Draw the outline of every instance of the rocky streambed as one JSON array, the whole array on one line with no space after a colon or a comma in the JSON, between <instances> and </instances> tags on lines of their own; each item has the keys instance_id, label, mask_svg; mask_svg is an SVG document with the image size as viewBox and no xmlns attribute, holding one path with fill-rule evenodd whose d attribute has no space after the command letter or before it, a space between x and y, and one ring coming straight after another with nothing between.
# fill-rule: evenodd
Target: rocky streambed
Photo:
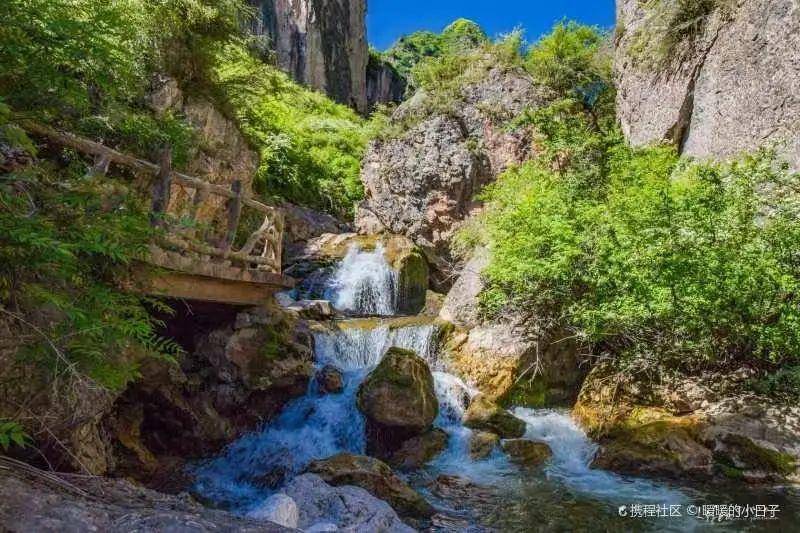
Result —
<instances>
[{"instance_id":1,"label":"rocky streambed","mask_svg":"<svg viewBox=\"0 0 800 533\"><path fill-rule=\"evenodd\" d=\"M414 253L413 246L399 246L396 237L388 254L386 241L327 236L327 261L318 256L297 291L280 299L285 306L313 319L308 324L314 338L315 373L304 396L290 402L275 420L231 444L221 456L193 466L194 493L210 504L253 519L270 520L309 531L406 531L410 528L437 531L489 530L514 531L568 528L687 530L713 527L688 513L704 504L782 505L776 524L787 523L800 507L800 499L791 487L748 490L740 484L714 485L712 490L674 481L656 481L594 468L600 445L589 438L567 408L532 408L513 406L514 395L499 396L484 393L492 384L469 378L451 347L460 330L441 318L430 302L436 298L420 298L427 284L417 276L415 315L403 317L398 308L404 299L398 280L404 277L402 258ZM643 506L679 506L682 516L639 518L632 523L627 510ZM475 330L463 329L468 338Z\"/></svg>"}]
</instances>

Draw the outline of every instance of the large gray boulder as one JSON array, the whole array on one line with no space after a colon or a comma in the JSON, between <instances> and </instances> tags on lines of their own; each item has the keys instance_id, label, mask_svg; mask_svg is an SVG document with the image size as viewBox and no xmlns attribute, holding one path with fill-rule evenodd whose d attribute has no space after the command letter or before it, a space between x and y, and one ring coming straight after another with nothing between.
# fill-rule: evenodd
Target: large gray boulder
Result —
<instances>
[{"instance_id":1,"label":"large gray boulder","mask_svg":"<svg viewBox=\"0 0 800 533\"><path fill-rule=\"evenodd\" d=\"M796 169L800 167L800 99L797 89L800 83L800 11L796 0L752 0L717 3L728 7L714 11L698 21L697 36L684 38L667 57L655 62L648 47L663 44L655 41L652 26L665 23L650 12L646 4L637 0L617 0L617 46L615 66L618 89L618 113L624 132L633 145L641 145L667 140L676 144L688 156L727 158L769 143L786 142L780 148Z\"/></svg>"},{"instance_id":2,"label":"large gray boulder","mask_svg":"<svg viewBox=\"0 0 800 533\"><path fill-rule=\"evenodd\" d=\"M359 208L355 222L360 233L375 233L383 231L407 235L424 250L435 270L434 287L445 290L449 285L450 266L453 261L449 243L460 224L480 207L474 196L511 164L518 163L529 157L532 144L529 130L509 132L504 127L507 121L540 101L539 91L530 78L521 71L496 68L490 71L483 80L464 88L461 100L454 103L451 112L427 115L427 95L421 92L398 108L391 120L406 123L411 117L423 117L422 121L397 138L375 141L369 148L364 160L361 177L366 190L366 199Z\"/></svg>"},{"instance_id":3,"label":"large gray boulder","mask_svg":"<svg viewBox=\"0 0 800 533\"><path fill-rule=\"evenodd\" d=\"M373 496L363 488L352 486L333 487L314 474L304 474L293 479L284 489L284 493L291 497L297 503L300 510L299 527L305 529L311 528L320 524L334 524L343 532L379 531L389 533L413 533L414 530L403 523L388 503Z\"/></svg>"}]
</instances>

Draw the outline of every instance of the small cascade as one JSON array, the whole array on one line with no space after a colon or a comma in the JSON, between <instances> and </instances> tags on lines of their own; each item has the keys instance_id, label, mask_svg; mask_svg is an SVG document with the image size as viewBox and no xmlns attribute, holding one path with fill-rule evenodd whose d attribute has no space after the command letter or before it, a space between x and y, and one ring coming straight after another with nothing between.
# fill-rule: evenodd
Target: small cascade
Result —
<instances>
[{"instance_id":1,"label":"small cascade","mask_svg":"<svg viewBox=\"0 0 800 533\"><path fill-rule=\"evenodd\" d=\"M326 292L326 296L338 311L357 316L392 316L396 314L397 302L398 273L390 267L385 257L383 246L379 243L373 251L365 251L353 244L335 272Z\"/></svg>"}]
</instances>

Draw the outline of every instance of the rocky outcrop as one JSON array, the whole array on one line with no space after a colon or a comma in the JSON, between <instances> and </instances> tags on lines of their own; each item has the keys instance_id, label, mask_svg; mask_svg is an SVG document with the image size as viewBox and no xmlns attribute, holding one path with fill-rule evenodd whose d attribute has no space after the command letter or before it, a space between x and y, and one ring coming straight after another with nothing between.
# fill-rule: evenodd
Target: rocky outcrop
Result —
<instances>
[{"instance_id":1,"label":"rocky outcrop","mask_svg":"<svg viewBox=\"0 0 800 533\"><path fill-rule=\"evenodd\" d=\"M28 469L23 471L3 466L0 473L0 530L9 531L63 532L100 531L114 533L126 533L132 531L166 531L276 533L290 530L273 523L245 519L226 512L203 507L186 495L170 496L135 486L126 481L80 476L59 478L53 474L33 473Z\"/></svg>"},{"instance_id":2,"label":"rocky outcrop","mask_svg":"<svg viewBox=\"0 0 800 533\"><path fill-rule=\"evenodd\" d=\"M517 163L529 157L532 147L530 131L506 131L505 122L540 101L539 91L529 77L520 71L509 71L497 68L490 71L484 80L464 88L462 99L454 104L451 113L428 116L426 95L420 92L396 110L392 120L398 122L424 119L398 138L372 142L364 159L361 178L366 190L366 198L358 210L356 224L360 233L375 233L383 230L408 236L424 250L435 271L434 287L444 292L451 283L450 276L454 259L450 250L450 241L459 225L480 207L474 196L510 164Z\"/></svg>"},{"instance_id":3,"label":"rocky outcrop","mask_svg":"<svg viewBox=\"0 0 800 533\"><path fill-rule=\"evenodd\" d=\"M624 473L676 478L692 477L702 479L735 479L750 482L777 482L800 479L800 408L776 404L747 392L744 383L751 376L749 372L730 373L690 377L676 376L659 384L616 373L611 364L603 363L596 366L588 376L573 414L592 437L600 441L601 449L595 459L594 466Z\"/></svg>"},{"instance_id":4,"label":"rocky outcrop","mask_svg":"<svg viewBox=\"0 0 800 533\"><path fill-rule=\"evenodd\" d=\"M502 403L534 407L572 403L577 396L584 373L581 368L582 357L579 344L568 334L562 330L540 331L533 326L534 321L525 319L512 313L500 319L486 320L479 315L479 296L485 285L480 275L489 262L488 250L477 248L467 263L445 299L439 318L456 325L445 345L445 354L452 369L464 378L473 383L488 397Z\"/></svg>"},{"instance_id":5,"label":"rocky outcrop","mask_svg":"<svg viewBox=\"0 0 800 533\"><path fill-rule=\"evenodd\" d=\"M237 314L221 315L217 309L196 305L186 314L180 310L167 323L168 331L186 350L178 365L152 360L142 367L142 378L123 393L106 419L117 459L115 472L141 480L155 487L173 490L182 488L183 476L177 475L185 461L213 454L240 435L275 416L288 401L305 393L313 371L313 340L304 323L276 308L257 308Z\"/></svg>"},{"instance_id":6,"label":"rocky outcrop","mask_svg":"<svg viewBox=\"0 0 800 533\"><path fill-rule=\"evenodd\" d=\"M234 181L240 181L244 193L250 193L258 162L257 154L251 149L235 123L227 118L208 100L199 96L186 94L173 78L163 76L154 78L147 102L149 106L158 117L168 112L185 117L186 121L193 126L197 141L197 151L190 154L184 170L191 175L200 177L208 182L230 188ZM201 191L174 185L171 190L168 212L178 219L192 215L199 224L210 229L211 234L203 236L210 240L221 236L226 227L227 207L225 198L214 195L203 195Z\"/></svg>"},{"instance_id":7,"label":"rocky outcrop","mask_svg":"<svg viewBox=\"0 0 800 533\"><path fill-rule=\"evenodd\" d=\"M273 53L279 67L299 82L325 93L335 100L363 112L367 111L366 86L366 76L368 57L368 46L366 38L366 0L249 0L258 12L251 29L253 34L264 39L265 48Z\"/></svg>"},{"instance_id":8,"label":"rocky outcrop","mask_svg":"<svg viewBox=\"0 0 800 533\"><path fill-rule=\"evenodd\" d=\"M305 531L379 531L389 533L414 533L412 529L402 522L389 504L373 496L361 487L351 486L332 487L315 474L305 474L294 478L282 491L294 500L300 509L298 526ZM331 525L339 529L322 528L325 524Z\"/></svg>"},{"instance_id":9,"label":"rocky outcrop","mask_svg":"<svg viewBox=\"0 0 800 533\"><path fill-rule=\"evenodd\" d=\"M284 237L283 242L285 250L284 257L288 257L293 250L301 249L307 241L325 234L337 234L352 231L349 225L342 222L328 214L286 202L281 202L280 207L285 215Z\"/></svg>"},{"instance_id":10,"label":"rocky outcrop","mask_svg":"<svg viewBox=\"0 0 800 533\"><path fill-rule=\"evenodd\" d=\"M396 475L392 471L386 464L374 458L343 453L324 460L312 462L307 471L319 476L326 482L334 486L351 485L357 486L366 490L371 494L387 502L402 516L417 518L429 518L433 513L433 508L424 498L411 488Z\"/></svg>"},{"instance_id":11,"label":"rocky outcrop","mask_svg":"<svg viewBox=\"0 0 800 533\"><path fill-rule=\"evenodd\" d=\"M367 423L367 453L381 457L387 457L397 449L403 441L429 430L438 413L439 405L435 392L433 376L425 360L410 351L393 347L389 349L380 363L369 375L361 385L357 397L358 408L365 415Z\"/></svg>"},{"instance_id":12,"label":"rocky outcrop","mask_svg":"<svg viewBox=\"0 0 800 533\"><path fill-rule=\"evenodd\" d=\"M648 47L662 45L652 28L666 22L647 10L653 8L637 0L617 0L617 22L618 34L615 66L618 89L618 112L625 134L635 146L666 140L676 143L687 156L726 158L773 143L784 143L778 150L786 155L795 168L800 168L800 99L796 89L800 83L800 61L796 52L800 46L800 11L795 0L761 0L707 3L722 7L702 15L701 21L691 22L696 35L688 35L659 61L648 60L653 54Z\"/></svg>"},{"instance_id":13,"label":"rocky outcrop","mask_svg":"<svg viewBox=\"0 0 800 533\"><path fill-rule=\"evenodd\" d=\"M369 111L374 110L378 105L382 104L401 103L405 95L407 84L406 80L396 69L391 63L374 54L370 54L367 68L366 81L367 101Z\"/></svg>"},{"instance_id":14,"label":"rocky outcrop","mask_svg":"<svg viewBox=\"0 0 800 533\"><path fill-rule=\"evenodd\" d=\"M513 439L520 438L524 435L526 428L525 422L500 407L485 396L480 394L473 399L463 417L463 424L468 428L490 432L506 439Z\"/></svg>"}]
</instances>

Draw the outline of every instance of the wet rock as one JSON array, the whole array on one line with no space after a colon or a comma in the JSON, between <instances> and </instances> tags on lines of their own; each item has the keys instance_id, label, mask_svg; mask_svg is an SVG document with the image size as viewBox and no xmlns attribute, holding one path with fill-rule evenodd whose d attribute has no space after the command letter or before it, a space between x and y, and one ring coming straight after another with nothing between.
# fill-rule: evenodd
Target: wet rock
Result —
<instances>
[{"instance_id":1,"label":"wet rock","mask_svg":"<svg viewBox=\"0 0 800 533\"><path fill-rule=\"evenodd\" d=\"M515 462L527 466L539 466L549 459L552 455L552 451L548 445L544 443L531 441L526 439L509 439L502 442L503 451Z\"/></svg>"},{"instance_id":2,"label":"wet rock","mask_svg":"<svg viewBox=\"0 0 800 533\"><path fill-rule=\"evenodd\" d=\"M466 507L468 502L478 504L478 507L482 507L494 497L494 493L490 488L478 485L467 479L457 476L443 474L438 476L431 485L431 490L436 496L452 502L461 502L461 507Z\"/></svg>"},{"instance_id":3,"label":"wet rock","mask_svg":"<svg viewBox=\"0 0 800 533\"><path fill-rule=\"evenodd\" d=\"M279 493L271 496L262 504L252 511L247 514L248 518L261 521L268 521L285 527L294 529L298 527L299 519L299 511L296 503L292 498L284 494Z\"/></svg>"},{"instance_id":4,"label":"wet rock","mask_svg":"<svg viewBox=\"0 0 800 533\"><path fill-rule=\"evenodd\" d=\"M367 445L368 453L381 457L387 457L398 448L403 441L421 434L430 428L438 413L439 405L435 394L433 377L427 363L413 352L393 347L389 349L380 363L369 375L361 385L357 397L358 408L367 418Z\"/></svg>"},{"instance_id":5,"label":"wet rock","mask_svg":"<svg viewBox=\"0 0 800 533\"><path fill-rule=\"evenodd\" d=\"M421 467L432 460L447 448L449 437L446 432L438 428L434 428L422 434L405 441L397 451L393 453L389 460L389 464L396 468L407 470L417 469Z\"/></svg>"},{"instance_id":6,"label":"wet rock","mask_svg":"<svg viewBox=\"0 0 800 533\"><path fill-rule=\"evenodd\" d=\"M498 445L500 442L500 437L496 434L484 431L473 431L469 443L469 451L470 457L474 460L479 460L488 457Z\"/></svg>"},{"instance_id":7,"label":"wet rock","mask_svg":"<svg viewBox=\"0 0 800 533\"><path fill-rule=\"evenodd\" d=\"M314 474L304 474L295 478L284 488L284 492L298 503L299 511L299 527L304 529L318 527L322 524L333 524L341 530L350 531L383 531L389 533L414 533L412 529L402 522L390 505L384 501L375 497L361 487L353 486L333 487Z\"/></svg>"},{"instance_id":8,"label":"wet rock","mask_svg":"<svg viewBox=\"0 0 800 533\"><path fill-rule=\"evenodd\" d=\"M433 513L433 508L427 501L392 472L391 468L384 463L374 458L343 453L321 461L312 462L307 471L317 475L325 482L335 486L352 485L363 488L376 497L386 501L402 516L417 518L429 518Z\"/></svg>"},{"instance_id":9,"label":"wet rock","mask_svg":"<svg viewBox=\"0 0 800 533\"><path fill-rule=\"evenodd\" d=\"M478 394L472 401L464 416L463 421L464 425L472 429L482 430L494 433L505 439L521 438L524 435L526 428L525 422L500 407L482 394Z\"/></svg>"},{"instance_id":10,"label":"wet rock","mask_svg":"<svg viewBox=\"0 0 800 533\"><path fill-rule=\"evenodd\" d=\"M316 379L320 392L324 394L334 394L341 393L343 389L343 377L341 371L331 365L326 365L316 373Z\"/></svg>"},{"instance_id":11,"label":"wet rock","mask_svg":"<svg viewBox=\"0 0 800 533\"><path fill-rule=\"evenodd\" d=\"M330 318L334 315L333 307L329 301L325 300L300 300L289 304L286 308L289 310L297 312L301 317L316 320L322 320Z\"/></svg>"}]
</instances>

